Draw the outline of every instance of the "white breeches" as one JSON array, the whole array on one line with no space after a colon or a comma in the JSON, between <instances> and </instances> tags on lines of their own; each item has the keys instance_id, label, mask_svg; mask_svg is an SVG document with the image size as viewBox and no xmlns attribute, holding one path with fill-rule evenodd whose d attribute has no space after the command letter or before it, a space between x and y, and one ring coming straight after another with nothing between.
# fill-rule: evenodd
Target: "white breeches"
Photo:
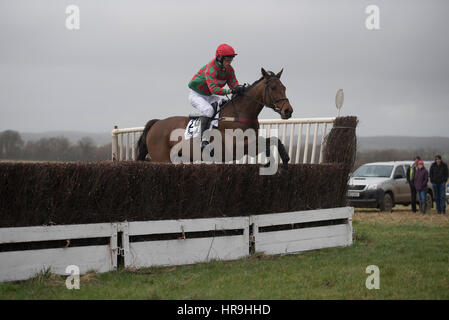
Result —
<instances>
[{"instance_id":1,"label":"white breeches","mask_svg":"<svg viewBox=\"0 0 449 320\"><path fill-rule=\"evenodd\" d=\"M227 99L223 96L215 95L208 96L200 94L191 89L190 90L189 97L189 101L192 106L201 112L205 116L212 117L214 113L214 109L211 104L215 102L219 102L222 100ZM218 126L218 121L214 120L212 124L215 126ZM215 118L218 119L218 111Z\"/></svg>"}]
</instances>

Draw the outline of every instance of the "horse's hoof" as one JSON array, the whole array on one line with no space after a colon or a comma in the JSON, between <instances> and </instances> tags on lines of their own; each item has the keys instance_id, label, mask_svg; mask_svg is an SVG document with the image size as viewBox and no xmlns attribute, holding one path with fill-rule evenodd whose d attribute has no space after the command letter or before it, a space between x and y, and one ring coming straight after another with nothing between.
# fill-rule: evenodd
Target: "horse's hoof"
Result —
<instances>
[{"instance_id":1,"label":"horse's hoof","mask_svg":"<svg viewBox=\"0 0 449 320\"><path fill-rule=\"evenodd\" d=\"M281 166L280 170L280 174L283 176L286 176L288 173L288 167L286 166Z\"/></svg>"}]
</instances>

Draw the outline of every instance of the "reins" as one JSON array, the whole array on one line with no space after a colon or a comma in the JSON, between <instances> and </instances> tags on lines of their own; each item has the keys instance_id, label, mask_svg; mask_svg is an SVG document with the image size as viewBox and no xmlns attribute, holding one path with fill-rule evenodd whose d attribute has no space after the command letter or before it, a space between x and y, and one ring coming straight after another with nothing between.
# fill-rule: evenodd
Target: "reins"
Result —
<instances>
[{"instance_id":1,"label":"reins","mask_svg":"<svg viewBox=\"0 0 449 320\"><path fill-rule=\"evenodd\" d=\"M274 74L267 79L265 80L264 97L264 102L257 99L249 95L244 92L241 93L241 95L246 97L260 105L268 107L274 110L275 112L280 113L286 101L289 101L288 98L282 98L276 99L273 103L273 98L271 92L269 93L270 105L266 103L267 99L268 89L268 84L269 80L277 78ZM225 109L229 104L232 105L233 111L236 116L234 117L221 117L217 120L222 121L245 122L258 122L257 118L253 119L239 118L238 113L234 104L233 98L229 99L227 95L226 96L229 100L220 110L216 110L212 117L213 120L218 113ZM275 105L280 101L284 101L280 108Z\"/></svg>"}]
</instances>

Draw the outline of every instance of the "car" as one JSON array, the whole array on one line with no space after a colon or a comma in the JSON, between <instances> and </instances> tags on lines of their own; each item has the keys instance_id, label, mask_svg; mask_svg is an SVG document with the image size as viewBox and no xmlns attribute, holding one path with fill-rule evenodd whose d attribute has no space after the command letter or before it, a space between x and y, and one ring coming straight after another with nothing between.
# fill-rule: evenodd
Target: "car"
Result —
<instances>
[{"instance_id":1,"label":"car","mask_svg":"<svg viewBox=\"0 0 449 320\"><path fill-rule=\"evenodd\" d=\"M377 208L382 211L391 212L393 208L396 204L410 205L411 201L411 191L406 178L406 173L409 166L413 164L413 161L390 161L388 162L382 162L368 163L361 166L351 174L348 183L347 199L348 205L355 207L370 208ZM428 208L432 208L434 196L432 186L429 179L428 186L428 191L426 198ZM424 161L424 165L428 171L430 169L431 161Z\"/></svg>"}]
</instances>

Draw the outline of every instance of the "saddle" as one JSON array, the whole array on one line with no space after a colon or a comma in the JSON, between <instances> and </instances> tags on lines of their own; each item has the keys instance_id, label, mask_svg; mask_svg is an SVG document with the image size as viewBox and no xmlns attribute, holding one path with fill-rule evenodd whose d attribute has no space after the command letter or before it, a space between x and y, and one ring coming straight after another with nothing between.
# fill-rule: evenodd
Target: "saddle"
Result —
<instances>
[{"instance_id":1,"label":"saddle","mask_svg":"<svg viewBox=\"0 0 449 320\"><path fill-rule=\"evenodd\" d=\"M191 113L193 114L189 114L189 119L194 120L201 118L199 117L204 117L204 115L197 113Z\"/></svg>"}]
</instances>

